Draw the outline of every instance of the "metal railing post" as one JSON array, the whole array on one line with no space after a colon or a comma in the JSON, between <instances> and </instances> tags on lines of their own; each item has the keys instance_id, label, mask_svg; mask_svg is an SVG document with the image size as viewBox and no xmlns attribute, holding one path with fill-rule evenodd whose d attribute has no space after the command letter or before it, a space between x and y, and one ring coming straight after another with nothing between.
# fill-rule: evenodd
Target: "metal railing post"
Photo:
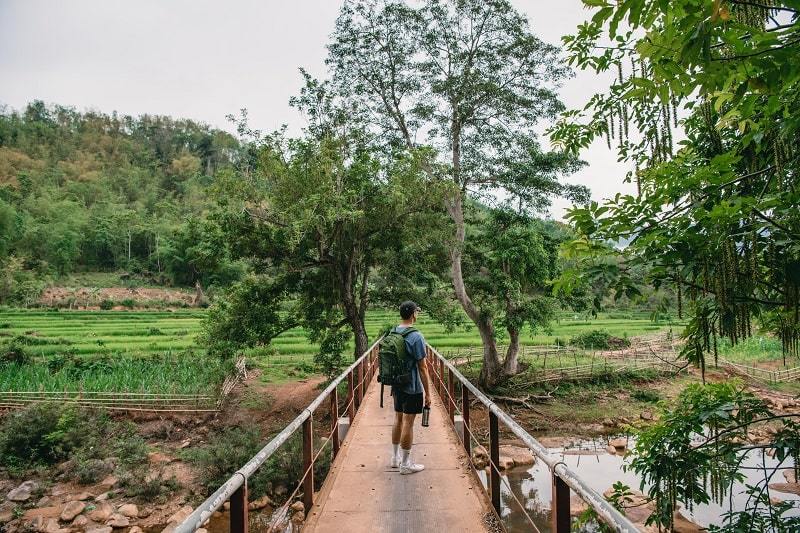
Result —
<instances>
[{"instance_id":1,"label":"metal railing post","mask_svg":"<svg viewBox=\"0 0 800 533\"><path fill-rule=\"evenodd\" d=\"M500 484L501 480L499 470L499 428L497 415L490 411L489 415L490 427L489 443L490 445L490 488L492 504L499 517L501 515L501 511Z\"/></svg>"},{"instance_id":2,"label":"metal railing post","mask_svg":"<svg viewBox=\"0 0 800 533\"><path fill-rule=\"evenodd\" d=\"M364 396L364 388L365 364L365 360L362 360L360 364L359 363L358 376L359 381L358 388L358 408L360 409Z\"/></svg>"},{"instance_id":3,"label":"metal railing post","mask_svg":"<svg viewBox=\"0 0 800 533\"><path fill-rule=\"evenodd\" d=\"M455 398L454 377L453 371L450 369L448 369L448 409L451 423L454 423L455 412L456 410Z\"/></svg>"},{"instance_id":4,"label":"metal railing post","mask_svg":"<svg viewBox=\"0 0 800 533\"><path fill-rule=\"evenodd\" d=\"M354 424L353 423L355 411L354 402L355 404L354 390L354 386L353 371L350 371L347 376L348 380L348 386L347 405L348 415L350 419L350 425Z\"/></svg>"},{"instance_id":5,"label":"metal railing post","mask_svg":"<svg viewBox=\"0 0 800 533\"><path fill-rule=\"evenodd\" d=\"M332 457L335 458L338 454L340 445L338 427L339 414L338 403L338 388L334 388L331 393L330 398L331 433L332 445Z\"/></svg>"},{"instance_id":6,"label":"metal railing post","mask_svg":"<svg viewBox=\"0 0 800 533\"><path fill-rule=\"evenodd\" d=\"M247 533L249 528L247 479L245 478L243 485L231 495L230 502L230 529L231 533Z\"/></svg>"},{"instance_id":7,"label":"metal railing post","mask_svg":"<svg viewBox=\"0 0 800 533\"><path fill-rule=\"evenodd\" d=\"M552 501L551 505L552 511L552 530L556 533L568 533L571 529L570 504L570 490L567 484L557 475L553 471L552 476Z\"/></svg>"},{"instance_id":8,"label":"metal railing post","mask_svg":"<svg viewBox=\"0 0 800 533\"><path fill-rule=\"evenodd\" d=\"M471 455L470 416L469 393L468 387L462 385L461 389L462 405L462 413L464 429L463 436L463 444L468 457L469 459Z\"/></svg>"},{"instance_id":9,"label":"metal railing post","mask_svg":"<svg viewBox=\"0 0 800 533\"><path fill-rule=\"evenodd\" d=\"M306 516L313 506L314 490L313 446L313 419L310 415L303 423L303 470L308 473L303 480L303 500Z\"/></svg>"},{"instance_id":10,"label":"metal railing post","mask_svg":"<svg viewBox=\"0 0 800 533\"><path fill-rule=\"evenodd\" d=\"M358 411L360 404L361 396L360 398L361 378L362 365L363 364L359 363L354 370L354 378L353 378L355 382L354 387L354 403L355 411ZM351 422L352 425L352 419Z\"/></svg>"},{"instance_id":11,"label":"metal railing post","mask_svg":"<svg viewBox=\"0 0 800 533\"><path fill-rule=\"evenodd\" d=\"M437 359L438 365L439 387L439 394L442 400L446 400L444 393L445 388L444 377L444 365L442 359Z\"/></svg>"}]
</instances>

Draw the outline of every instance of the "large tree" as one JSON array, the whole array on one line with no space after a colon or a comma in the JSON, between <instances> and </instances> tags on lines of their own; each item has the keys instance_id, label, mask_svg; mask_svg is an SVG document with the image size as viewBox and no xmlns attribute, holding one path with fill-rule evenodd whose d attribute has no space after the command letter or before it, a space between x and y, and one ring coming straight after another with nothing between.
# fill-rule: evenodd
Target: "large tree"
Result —
<instances>
[{"instance_id":1,"label":"large tree","mask_svg":"<svg viewBox=\"0 0 800 533\"><path fill-rule=\"evenodd\" d=\"M563 107L555 91L558 82L569 74L558 57L558 49L539 40L530 32L527 20L505 0L427 0L411 6L396 1L360 0L345 3L337 22L328 60L339 92L363 109L389 150L430 146L438 152L437 164L425 167L429 180L448 183L445 205L454 227L450 247L450 275L457 300L480 333L484 349L481 383L489 386L518 371L517 344L512 342L502 362L497 347L496 301L483 305L473 299L462 266L467 230L464 204L469 195L497 194L519 210L543 209L554 194L583 199L586 189L559 184L558 175L575 170L580 163L572 156L543 150L537 140L535 127L540 120L554 117ZM522 302L506 299L505 315L514 316ZM519 321L502 321L512 338L519 333ZM504 301L503 294L496 294L495 300Z\"/></svg>"},{"instance_id":2,"label":"large tree","mask_svg":"<svg viewBox=\"0 0 800 533\"><path fill-rule=\"evenodd\" d=\"M437 214L433 202L439 195L432 185L421 179L419 167L425 156L423 151L404 153L385 162L375 146L372 135L362 127L356 112L342 107L324 84L307 77L307 83L299 96L292 101L310 121L302 137L288 139L282 131L256 141L257 162L252 172L230 176L219 184L219 198L223 208L217 216L235 255L248 260L271 288L267 291L248 280L248 284L264 294L272 294L274 306L289 309L296 320L282 321L286 328L302 323L323 346L323 352L340 350L347 337L341 330L347 328L355 340L355 355L360 356L369 346L364 316L375 290L370 279L379 268L391 266L402 277L417 265L397 261L393 251L407 241L419 246L431 241L419 229L436 220ZM281 329L271 328L257 342L268 342Z\"/></svg>"}]
</instances>

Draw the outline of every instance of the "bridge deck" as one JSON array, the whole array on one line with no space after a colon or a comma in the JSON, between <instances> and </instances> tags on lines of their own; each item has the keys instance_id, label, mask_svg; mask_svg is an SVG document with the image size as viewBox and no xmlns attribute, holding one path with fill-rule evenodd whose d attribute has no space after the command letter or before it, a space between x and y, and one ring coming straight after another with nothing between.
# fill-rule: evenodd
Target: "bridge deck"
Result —
<instances>
[{"instance_id":1,"label":"bridge deck","mask_svg":"<svg viewBox=\"0 0 800 533\"><path fill-rule=\"evenodd\" d=\"M412 453L414 460L425 465L425 471L410 475L403 475L389 467L391 448L391 432L394 416L392 401L387 387L383 410L379 405L380 386L373 382L368 389L362 406L345 440L303 528L303 532L332 533L368 531L382 532L447 531L482 532L488 531L483 518L494 513L478 479L470 469L467 456L449 421L447 412L438 396L432 395L430 427L422 428L418 416L415 427L415 441Z\"/></svg>"}]
</instances>

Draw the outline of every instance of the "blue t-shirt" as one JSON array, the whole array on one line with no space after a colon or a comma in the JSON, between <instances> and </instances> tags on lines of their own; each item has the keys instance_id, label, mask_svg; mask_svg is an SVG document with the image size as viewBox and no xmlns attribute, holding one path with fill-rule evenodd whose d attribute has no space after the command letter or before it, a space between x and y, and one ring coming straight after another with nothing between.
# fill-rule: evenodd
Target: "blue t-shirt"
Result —
<instances>
[{"instance_id":1,"label":"blue t-shirt","mask_svg":"<svg viewBox=\"0 0 800 533\"><path fill-rule=\"evenodd\" d=\"M415 361L411 368L411 383L402 387L403 392L410 394L418 394L424 391L419 372L418 366L420 361L424 359L426 355L424 336L418 331L414 331L405 337L406 349L408 356L413 358ZM405 326L397 326L392 330L401 333L408 328Z\"/></svg>"}]
</instances>

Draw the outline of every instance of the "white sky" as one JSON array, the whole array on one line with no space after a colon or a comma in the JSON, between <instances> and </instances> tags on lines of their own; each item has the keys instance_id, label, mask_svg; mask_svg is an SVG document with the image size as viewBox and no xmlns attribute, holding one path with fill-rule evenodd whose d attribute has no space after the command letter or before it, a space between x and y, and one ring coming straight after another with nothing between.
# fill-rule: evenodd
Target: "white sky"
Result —
<instances>
[{"instance_id":1,"label":"white sky","mask_svg":"<svg viewBox=\"0 0 800 533\"><path fill-rule=\"evenodd\" d=\"M305 122L288 104L289 97L297 93L303 82L297 68L303 67L317 77L326 77L325 49L341 0L71 0L0 0L0 102L18 110L34 99L106 112L117 111L123 114L162 114L198 120L231 131L225 116L247 107L251 126L268 132L286 123L296 133ZM572 32L588 15L579 0L511 0L529 18L534 33L547 42L559 43L561 36ZM617 163L615 154L599 141L581 155L590 165L567 180L589 186L595 200L612 196L619 191L631 192L633 187L623 182L626 167ZM562 98L568 107L582 106L593 93L603 89L610 79L580 72L563 86ZM551 215L560 219L567 202L556 200Z\"/></svg>"}]
</instances>

